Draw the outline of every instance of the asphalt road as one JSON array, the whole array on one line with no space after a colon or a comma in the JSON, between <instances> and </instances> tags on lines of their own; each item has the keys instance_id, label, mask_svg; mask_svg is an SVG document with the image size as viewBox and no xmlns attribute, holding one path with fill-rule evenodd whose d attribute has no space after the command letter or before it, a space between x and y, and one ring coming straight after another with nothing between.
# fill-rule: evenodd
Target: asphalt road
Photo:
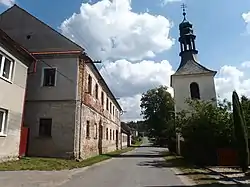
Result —
<instances>
[{"instance_id":1,"label":"asphalt road","mask_svg":"<svg viewBox=\"0 0 250 187\"><path fill-rule=\"evenodd\" d=\"M135 150L120 156L103 162L103 163L92 166L86 169L79 169L67 171L51 171L47 172L35 171L2 172L0 172L0 186L9 187L81 187L158 187L185 186L182 181L172 170L164 161L160 153L166 150L163 148L148 147L148 144L144 144L143 146L135 149Z\"/></svg>"},{"instance_id":2,"label":"asphalt road","mask_svg":"<svg viewBox=\"0 0 250 187\"><path fill-rule=\"evenodd\" d=\"M77 186L90 187L153 187L180 186L184 186L182 182L179 177L175 175L171 168L167 167L163 159L160 154L161 152L165 151L163 148L145 147L149 145L145 143L143 147L138 148L133 151L119 157L120 158L115 158L106 163L102 165L97 167L91 168L82 173L76 175L69 181L61 187L73 187Z\"/></svg>"}]
</instances>

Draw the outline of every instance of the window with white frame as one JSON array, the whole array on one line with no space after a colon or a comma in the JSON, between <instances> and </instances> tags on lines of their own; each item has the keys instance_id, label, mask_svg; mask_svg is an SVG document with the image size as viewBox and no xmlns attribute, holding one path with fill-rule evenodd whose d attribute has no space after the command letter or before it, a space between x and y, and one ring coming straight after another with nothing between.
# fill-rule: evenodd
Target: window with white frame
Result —
<instances>
[{"instance_id":1,"label":"window with white frame","mask_svg":"<svg viewBox=\"0 0 250 187\"><path fill-rule=\"evenodd\" d=\"M1 77L10 81L11 81L13 72L14 62L14 61L4 55L0 53L0 77Z\"/></svg>"},{"instance_id":2,"label":"window with white frame","mask_svg":"<svg viewBox=\"0 0 250 187\"><path fill-rule=\"evenodd\" d=\"M44 68L43 71L43 86L55 86L56 80L56 68Z\"/></svg>"},{"instance_id":3,"label":"window with white frame","mask_svg":"<svg viewBox=\"0 0 250 187\"><path fill-rule=\"evenodd\" d=\"M7 110L1 109L0 110L0 135L5 135L6 134L7 126Z\"/></svg>"}]
</instances>

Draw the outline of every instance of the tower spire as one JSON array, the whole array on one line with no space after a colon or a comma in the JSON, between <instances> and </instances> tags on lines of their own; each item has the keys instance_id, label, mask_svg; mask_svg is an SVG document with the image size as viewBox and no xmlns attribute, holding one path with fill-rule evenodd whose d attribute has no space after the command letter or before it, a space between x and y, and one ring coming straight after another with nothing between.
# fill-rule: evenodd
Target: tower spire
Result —
<instances>
[{"instance_id":1,"label":"tower spire","mask_svg":"<svg viewBox=\"0 0 250 187\"><path fill-rule=\"evenodd\" d=\"M186 11L187 5L183 3L181 6L183 13L184 18L183 21L187 20L186 19Z\"/></svg>"},{"instance_id":2,"label":"tower spire","mask_svg":"<svg viewBox=\"0 0 250 187\"><path fill-rule=\"evenodd\" d=\"M184 18L182 22L180 23L179 27L180 35L179 40L180 44L180 48L181 52L180 51L180 56L183 56L184 53L188 52L193 54L197 54L199 52L196 50L195 41L196 37L193 33L193 27L191 23L186 19L186 10L187 6L186 4L182 4L181 6L183 13Z\"/></svg>"}]
</instances>

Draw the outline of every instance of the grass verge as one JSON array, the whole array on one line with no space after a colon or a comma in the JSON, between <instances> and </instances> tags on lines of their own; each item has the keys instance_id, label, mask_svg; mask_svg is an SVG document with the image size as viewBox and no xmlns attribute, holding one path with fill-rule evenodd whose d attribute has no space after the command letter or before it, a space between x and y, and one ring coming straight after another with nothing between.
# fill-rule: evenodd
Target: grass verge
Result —
<instances>
[{"instance_id":1,"label":"grass verge","mask_svg":"<svg viewBox=\"0 0 250 187\"><path fill-rule=\"evenodd\" d=\"M133 147L129 147L124 149L115 151L110 153L96 156L86 159L82 161L78 162L74 160L70 160L54 158L50 158L30 157L25 157L20 159L16 161L12 161L0 163L0 171L7 171L28 170L39 170L43 171L60 170L68 169L68 170L76 168L81 168L92 165L99 162L106 160L119 155L126 152L131 151L135 148ZM139 146L142 142L138 142L134 145Z\"/></svg>"},{"instance_id":2,"label":"grass verge","mask_svg":"<svg viewBox=\"0 0 250 187\"><path fill-rule=\"evenodd\" d=\"M195 166L187 161L181 156L177 156L172 154L168 152L164 152L164 157L166 161L167 166L179 169L181 172L182 173L177 175L180 175L185 176L189 178L195 182L197 184L218 184L218 181L212 172L206 170Z\"/></svg>"}]
</instances>

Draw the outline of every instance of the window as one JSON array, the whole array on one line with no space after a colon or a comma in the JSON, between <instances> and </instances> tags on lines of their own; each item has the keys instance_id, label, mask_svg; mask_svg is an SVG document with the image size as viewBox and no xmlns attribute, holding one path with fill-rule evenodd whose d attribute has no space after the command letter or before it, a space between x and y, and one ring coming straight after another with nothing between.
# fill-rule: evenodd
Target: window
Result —
<instances>
[{"instance_id":1,"label":"window","mask_svg":"<svg viewBox=\"0 0 250 187\"><path fill-rule=\"evenodd\" d=\"M55 86L56 78L56 68L44 68L43 71L43 86Z\"/></svg>"},{"instance_id":2,"label":"window","mask_svg":"<svg viewBox=\"0 0 250 187\"><path fill-rule=\"evenodd\" d=\"M88 93L91 94L92 94L92 79L91 75L88 75Z\"/></svg>"},{"instance_id":3,"label":"window","mask_svg":"<svg viewBox=\"0 0 250 187\"><path fill-rule=\"evenodd\" d=\"M115 140L115 131L113 129L113 140Z\"/></svg>"},{"instance_id":4,"label":"window","mask_svg":"<svg viewBox=\"0 0 250 187\"><path fill-rule=\"evenodd\" d=\"M39 130L39 136L44 137L51 137L52 123L52 119L50 118L46 119L40 119Z\"/></svg>"},{"instance_id":5,"label":"window","mask_svg":"<svg viewBox=\"0 0 250 187\"><path fill-rule=\"evenodd\" d=\"M2 109L0 109L0 135L5 135L7 130L7 111Z\"/></svg>"},{"instance_id":6,"label":"window","mask_svg":"<svg viewBox=\"0 0 250 187\"><path fill-rule=\"evenodd\" d=\"M107 97L106 102L106 110L109 110L109 99Z\"/></svg>"},{"instance_id":7,"label":"window","mask_svg":"<svg viewBox=\"0 0 250 187\"><path fill-rule=\"evenodd\" d=\"M196 82L194 82L190 84L190 87L191 99L200 99L200 95L199 86Z\"/></svg>"},{"instance_id":8,"label":"window","mask_svg":"<svg viewBox=\"0 0 250 187\"><path fill-rule=\"evenodd\" d=\"M113 105L113 117L115 112L115 107Z\"/></svg>"},{"instance_id":9,"label":"window","mask_svg":"<svg viewBox=\"0 0 250 187\"><path fill-rule=\"evenodd\" d=\"M110 101L110 112L112 115L112 103Z\"/></svg>"},{"instance_id":10,"label":"window","mask_svg":"<svg viewBox=\"0 0 250 187\"><path fill-rule=\"evenodd\" d=\"M95 124L95 128L94 126L95 130L95 134L94 138L97 139L98 132L97 134L98 130L98 127L96 122Z\"/></svg>"},{"instance_id":11,"label":"window","mask_svg":"<svg viewBox=\"0 0 250 187\"><path fill-rule=\"evenodd\" d=\"M98 94L99 96L98 91L99 93L98 85L96 82L95 89L95 98L98 99Z\"/></svg>"},{"instance_id":12,"label":"window","mask_svg":"<svg viewBox=\"0 0 250 187\"><path fill-rule=\"evenodd\" d=\"M108 128L106 128L106 140L108 140Z\"/></svg>"},{"instance_id":13,"label":"window","mask_svg":"<svg viewBox=\"0 0 250 187\"><path fill-rule=\"evenodd\" d=\"M14 62L15 61L11 60L7 57L1 54L0 55L0 77L1 77L10 81L11 81L12 77Z\"/></svg>"},{"instance_id":14,"label":"window","mask_svg":"<svg viewBox=\"0 0 250 187\"><path fill-rule=\"evenodd\" d=\"M86 128L86 137L89 138L90 138L90 123L91 122L87 121Z\"/></svg>"},{"instance_id":15,"label":"window","mask_svg":"<svg viewBox=\"0 0 250 187\"><path fill-rule=\"evenodd\" d=\"M110 140L112 140L112 130L110 128Z\"/></svg>"},{"instance_id":16,"label":"window","mask_svg":"<svg viewBox=\"0 0 250 187\"><path fill-rule=\"evenodd\" d=\"M101 95L101 104L103 107L104 103L104 92L102 90Z\"/></svg>"}]
</instances>

